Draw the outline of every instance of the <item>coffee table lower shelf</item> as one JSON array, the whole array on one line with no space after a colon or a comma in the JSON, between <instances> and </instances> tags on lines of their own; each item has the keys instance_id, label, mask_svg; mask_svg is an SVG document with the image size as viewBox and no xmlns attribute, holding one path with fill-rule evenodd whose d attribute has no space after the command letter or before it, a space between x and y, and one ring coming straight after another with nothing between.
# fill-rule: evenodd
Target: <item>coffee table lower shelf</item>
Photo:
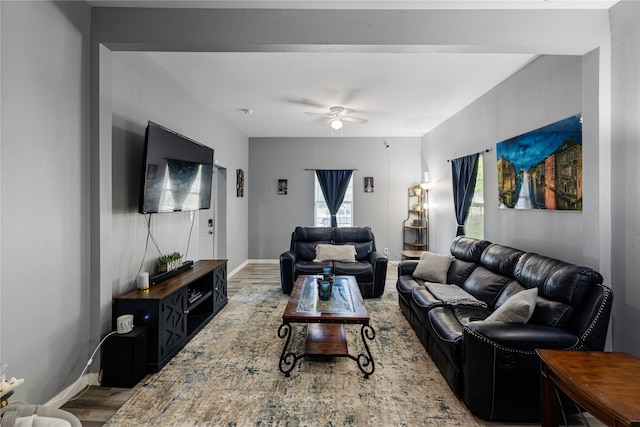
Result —
<instances>
[{"instance_id":1,"label":"coffee table lower shelf","mask_svg":"<svg viewBox=\"0 0 640 427\"><path fill-rule=\"evenodd\" d=\"M308 323L305 352L300 354L288 351L292 333L292 324L284 323L278 328L278 337L286 339L280 359L279 364L280 371L289 377L298 360L311 356L346 357L356 361L359 369L367 379L375 371L375 364L367 340L372 341L375 337L375 330L368 324L361 325L361 335L366 354L362 353L356 356L349 354L344 326L340 323Z\"/></svg>"}]
</instances>

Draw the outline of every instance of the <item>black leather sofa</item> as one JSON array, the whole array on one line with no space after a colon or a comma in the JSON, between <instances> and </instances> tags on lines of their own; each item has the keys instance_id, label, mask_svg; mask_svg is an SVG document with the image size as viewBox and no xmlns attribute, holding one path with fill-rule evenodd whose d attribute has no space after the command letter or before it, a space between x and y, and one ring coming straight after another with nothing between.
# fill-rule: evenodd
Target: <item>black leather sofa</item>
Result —
<instances>
[{"instance_id":1,"label":"black leather sofa","mask_svg":"<svg viewBox=\"0 0 640 427\"><path fill-rule=\"evenodd\" d=\"M303 227L299 226L293 231L289 250L280 255L280 264L281 284L283 293L290 295L298 275L312 275L321 274L324 267L330 267L334 275L351 275L355 277L363 297L368 298L380 297L384 292L386 277L388 258L381 253L376 251L375 239L370 227ZM353 245L355 249L355 262L345 262L329 260L320 262L314 261L316 257L316 248L318 244L341 245Z\"/></svg>"},{"instance_id":2,"label":"black leather sofa","mask_svg":"<svg viewBox=\"0 0 640 427\"><path fill-rule=\"evenodd\" d=\"M537 348L576 350L604 350L613 297L610 289L602 284L603 277L594 270L540 255L484 241L461 236L455 239L450 250L453 260L448 268L446 283L458 286L486 304L487 308L472 306L446 304L429 292L424 281L413 277L418 261L403 261L399 263L397 286L400 308L451 388L475 416L492 421L527 421L540 419L540 362L535 352ZM484 320L516 292L534 287L538 289L533 313L528 323L511 323Z\"/></svg>"}]
</instances>

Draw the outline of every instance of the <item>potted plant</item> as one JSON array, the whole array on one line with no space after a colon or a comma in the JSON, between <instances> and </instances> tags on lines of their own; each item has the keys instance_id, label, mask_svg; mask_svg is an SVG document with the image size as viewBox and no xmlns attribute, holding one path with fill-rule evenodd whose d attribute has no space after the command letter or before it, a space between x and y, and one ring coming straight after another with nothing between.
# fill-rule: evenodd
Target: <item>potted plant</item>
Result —
<instances>
[{"instance_id":1,"label":"potted plant","mask_svg":"<svg viewBox=\"0 0 640 427\"><path fill-rule=\"evenodd\" d=\"M160 272L164 272L171 271L178 268L182 265L182 255L178 252L173 252L175 253L165 255L161 255L158 259L159 269Z\"/></svg>"}]
</instances>

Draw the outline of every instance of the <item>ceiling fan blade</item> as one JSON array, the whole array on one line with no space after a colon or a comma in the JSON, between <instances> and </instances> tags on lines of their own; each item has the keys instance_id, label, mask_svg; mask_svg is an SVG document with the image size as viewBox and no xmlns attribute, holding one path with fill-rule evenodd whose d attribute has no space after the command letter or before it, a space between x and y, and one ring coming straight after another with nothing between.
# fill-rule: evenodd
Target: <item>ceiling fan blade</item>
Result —
<instances>
[{"instance_id":1,"label":"ceiling fan blade","mask_svg":"<svg viewBox=\"0 0 640 427\"><path fill-rule=\"evenodd\" d=\"M340 113L339 111L339 115L343 117L347 115L351 114L355 112L355 110L348 108L343 108L343 109Z\"/></svg>"},{"instance_id":2,"label":"ceiling fan blade","mask_svg":"<svg viewBox=\"0 0 640 427\"><path fill-rule=\"evenodd\" d=\"M286 98L286 101L290 103L302 105L310 107L323 108L325 110L326 106L315 101L307 98L302 97L300 98Z\"/></svg>"},{"instance_id":3,"label":"ceiling fan blade","mask_svg":"<svg viewBox=\"0 0 640 427\"><path fill-rule=\"evenodd\" d=\"M360 118L347 116L343 116L345 117L341 117L341 120L355 122L364 124L368 122L368 120Z\"/></svg>"},{"instance_id":4,"label":"ceiling fan blade","mask_svg":"<svg viewBox=\"0 0 640 427\"><path fill-rule=\"evenodd\" d=\"M326 117L333 117L329 114L323 113L305 112L306 115L310 115Z\"/></svg>"}]
</instances>

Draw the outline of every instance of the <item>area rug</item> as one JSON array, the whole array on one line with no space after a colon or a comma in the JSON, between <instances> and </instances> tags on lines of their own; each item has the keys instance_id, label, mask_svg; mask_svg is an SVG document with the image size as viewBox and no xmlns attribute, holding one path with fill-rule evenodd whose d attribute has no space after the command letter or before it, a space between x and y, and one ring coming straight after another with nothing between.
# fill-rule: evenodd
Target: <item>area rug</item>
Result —
<instances>
[{"instance_id":1,"label":"area rug","mask_svg":"<svg viewBox=\"0 0 640 427\"><path fill-rule=\"evenodd\" d=\"M451 391L399 310L396 292L388 292L378 299L364 300L377 336L369 345L375 361L375 372L366 380L353 360L346 358L318 359L301 359L287 379L279 370L278 363L284 342L276 335L288 298L275 286L247 285L240 290L214 319L198 333L170 363L147 380L105 425L110 426L420 426L479 426L475 419ZM363 349L359 327L349 325L347 332L350 354L359 354ZM304 348L305 329L303 325L294 325L293 346L301 352Z\"/></svg>"}]
</instances>

